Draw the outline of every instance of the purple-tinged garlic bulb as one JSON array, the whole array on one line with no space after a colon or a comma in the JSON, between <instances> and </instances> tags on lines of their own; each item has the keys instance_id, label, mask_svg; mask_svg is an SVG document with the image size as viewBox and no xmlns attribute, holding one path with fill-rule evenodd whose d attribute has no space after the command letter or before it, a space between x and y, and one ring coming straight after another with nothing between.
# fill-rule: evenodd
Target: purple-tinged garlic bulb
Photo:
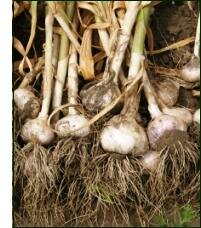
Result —
<instances>
[{"instance_id":1,"label":"purple-tinged garlic bulb","mask_svg":"<svg viewBox=\"0 0 201 228\"><path fill-rule=\"evenodd\" d=\"M167 132L176 130L185 131L187 130L187 126L186 125L183 121L176 118L176 117L164 114L161 113L161 114L150 121L147 129L147 133L149 140L150 144L152 147L153 148L155 147L155 143Z\"/></svg>"},{"instance_id":2,"label":"purple-tinged garlic bulb","mask_svg":"<svg viewBox=\"0 0 201 228\"><path fill-rule=\"evenodd\" d=\"M159 105L162 110L163 113L168 115L176 117L176 118L181 120L188 126L192 123L193 119L191 112L187 109L186 108L174 107L167 107L159 97L156 97L157 102L158 100Z\"/></svg>"},{"instance_id":3,"label":"purple-tinged garlic bulb","mask_svg":"<svg viewBox=\"0 0 201 228\"><path fill-rule=\"evenodd\" d=\"M189 82L196 82L200 80L200 61L199 57L195 56L193 56L189 62L185 65L182 67L181 72L181 78L186 81Z\"/></svg>"},{"instance_id":4,"label":"purple-tinged garlic bulb","mask_svg":"<svg viewBox=\"0 0 201 228\"><path fill-rule=\"evenodd\" d=\"M181 119L171 115L165 114L161 112L154 96L154 92L149 81L146 71L144 71L143 78L144 91L148 102L148 109L152 119L149 123L147 129L147 133L151 147L155 148L157 141L167 132L178 130L182 131L186 131L187 130L187 126L185 122Z\"/></svg>"},{"instance_id":5,"label":"purple-tinged garlic bulb","mask_svg":"<svg viewBox=\"0 0 201 228\"><path fill-rule=\"evenodd\" d=\"M188 82L195 82L200 81L200 58L199 54L200 50L199 51L200 47L200 13L199 13L197 25L196 32L196 36L194 46L194 52L190 61L185 65L183 67L181 70L181 78Z\"/></svg>"}]
</instances>

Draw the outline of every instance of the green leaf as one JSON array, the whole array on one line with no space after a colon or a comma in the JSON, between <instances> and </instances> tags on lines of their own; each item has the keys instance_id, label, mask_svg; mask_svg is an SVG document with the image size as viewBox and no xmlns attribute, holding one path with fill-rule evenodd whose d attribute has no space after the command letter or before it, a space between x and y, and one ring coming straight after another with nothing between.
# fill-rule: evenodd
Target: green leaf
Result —
<instances>
[{"instance_id":1,"label":"green leaf","mask_svg":"<svg viewBox=\"0 0 201 228\"><path fill-rule=\"evenodd\" d=\"M163 215L161 214L157 215L153 218L153 223L154 227L168 227L168 225L165 220Z\"/></svg>"},{"instance_id":2,"label":"green leaf","mask_svg":"<svg viewBox=\"0 0 201 228\"><path fill-rule=\"evenodd\" d=\"M195 219L196 215L196 213L190 205L188 205L186 206L180 210L180 219L181 219L180 223L184 225L185 225L190 222L194 219Z\"/></svg>"}]
</instances>

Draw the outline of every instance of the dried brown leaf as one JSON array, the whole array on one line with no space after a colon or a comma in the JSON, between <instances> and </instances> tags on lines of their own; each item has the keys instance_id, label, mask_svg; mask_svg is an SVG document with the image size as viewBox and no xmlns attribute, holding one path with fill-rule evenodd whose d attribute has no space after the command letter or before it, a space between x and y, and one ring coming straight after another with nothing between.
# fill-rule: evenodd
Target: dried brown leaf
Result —
<instances>
[{"instance_id":1,"label":"dried brown leaf","mask_svg":"<svg viewBox=\"0 0 201 228\"><path fill-rule=\"evenodd\" d=\"M80 64L79 68L84 79L86 80L90 80L94 79L94 62L92 54L91 46L92 36L92 30L90 29L86 29L84 32L82 41L80 49Z\"/></svg>"}]
</instances>

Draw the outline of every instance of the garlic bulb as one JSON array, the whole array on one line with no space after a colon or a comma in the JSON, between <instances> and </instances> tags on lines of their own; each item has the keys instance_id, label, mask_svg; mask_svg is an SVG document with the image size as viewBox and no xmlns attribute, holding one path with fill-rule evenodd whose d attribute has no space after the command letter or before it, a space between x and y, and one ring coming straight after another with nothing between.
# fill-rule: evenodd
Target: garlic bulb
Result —
<instances>
[{"instance_id":1,"label":"garlic bulb","mask_svg":"<svg viewBox=\"0 0 201 228\"><path fill-rule=\"evenodd\" d=\"M25 141L29 141L43 145L46 145L53 141L55 135L54 134L51 128L47 125L47 121L50 103L51 97L52 81L53 77L52 66L52 42L53 26L53 22L54 20L53 15L51 11L47 6L46 16L45 21L45 25L46 39L45 46L46 44L45 53L45 68L43 74L43 98L41 110L37 118L35 119L27 120L23 126L22 129L21 135L24 140Z\"/></svg>"},{"instance_id":2,"label":"garlic bulb","mask_svg":"<svg viewBox=\"0 0 201 228\"><path fill-rule=\"evenodd\" d=\"M68 115L60 120L59 120L55 126L55 129L60 132L64 132L72 130L74 130L78 129L88 123L88 121L83 115L79 114L70 114ZM72 135L78 137L84 137L88 135L90 131L90 129L89 127L85 127L71 134Z\"/></svg>"},{"instance_id":3,"label":"garlic bulb","mask_svg":"<svg viewBox=\"0 0 201 228\"><path fill-rule=\"evenodd\" d=\"M152 80L151 82L154 88L154 89L159 97L163 102L163 103L169 107L174 106L176 104L179 94L179 86L171 80L167 79L162 80L162 79L158 80Z\"/></svg>"},{"instance_id":4,"label":"garlic bulb","mask_svg":"<svg viewBox=\"0 0 201 228\"><path fill-rule=\"evenodd\" d=\"M36 118L40 110L40 102L39 100L29 88L19 88L14 91L14 99L15 103L18 108L19 112L22 116L24 118L28 118L26 117L32 118Z\"/></svg>"},{"instance_id":5,"label":"garlic bulb","mask_svg":"<svg viewBox=\"0 0 201 228\"><path fill-rule=\"evenodd\" d=\"M98 111L104 108L108 105L121 94L119 89L117 85L112 81L108 83L104 83L100 82L94 85L94 81L93 83L88 83L86 87L83 87L80 93L80 96L82 100L82 103L87 110L92 111ZM89 85L92 84L92 86Z\"/></svg>"},{"instance_id":6,"label":"garlic bulb","mask_svg":"<svg viewBox=\"0 0 201 228\"><path fill-rule=\"evenodd\" d=\"M193 121L198 123L199 125L200 123L200 109L197 109L194 114L193 117Z\"/></svg>"},{"instance_id":7,"label":"garlic bulb","mask_svg":"<svg viewBox=\"0 0 201 228\"><path fill-rule=\"evenodd\" d=\"M52 142L54 138L54 134L50 127L48 126L47 125L47 120L42 118L35 118L37 119L28 120L24 125L22 129L21 135L24 141L31 141L37 143L39 142L42 145L47 145Z\"/></svg>"},{"instance_id":8,"label":"garlic bulb","mask_svg":"<svg viewBox=\"0 0 201 228\"><path fill-rule=\"evenodd\" d=\"M140 99L140 92L138 92L139 81L134 87L132 91L125 96L124 106L120 114L115 116L109 120L105 127L102 131L100 137L100 141L102 146L105 151L114 152L126 155L127 154L132 153L136 155L144 153L148 149L149 145L148 141L147 136L143 127L142 127L137 123L135 118L137 115ZM138 80L141 79L142 74L141 76L138 76Z\"/></svg>"},{"instance_id":9,"label":"garlic bulb","mask_svg":"<svg viewBox=\"0 0 201 228\"><path fill-rule=\"evenodd\" d=\"M154 148L157 141L168 131L172 131L176 130L185 131L187 130L187 126L186 125L183 121L176 118L176 117L164 114L160 114L160 115L156 117L148 123L147 134L149 139L150 145Z\"/></svg>"},{"instance_id":10,"label":"garlic bulb","mask_svg":"<svg viewBox=\"0 0 201 228\"><path fill-rule=\"evenodd\" d=\"M29 118L36 118L38 115L40 111L40 101L38 97L36 97L31 86L28 86L41 71L44 64L44 57L42 56L43 57L39 57L37 62L32 70L26 74L25 75L19 86L14 92L14 101L22 118L24 119Z\"/></svg>"},{"instance_id":11,"label":"garlic bulb","mask_svg":"<svg viewBox=\"0 0 201 228\"><path fill-rule=\"evenodd\" d=\"M148 149L148 142L146 134L143 128L135 121L134 117L126 117L121 115L117 115L110 119L109 121L101 133L100 139L101 143L102 146L105 151L114 152L122 154L128 154L133 152L136 156L136 154L140 154L146 150Z\"/></svg>"},{"instance_id":12,"label":"garlic bulb","mask_svg":"<svg viewBox=\"0 0 201 228\"><path fill-rule=\"evenodd\" d=\"M149 112L151 115L152 119L149 123L147 129L147 133L151 147L155 149L157 141L167 132L176 130L185 131L187 130L187 126L185 122L180 118L178 118L174 116L165 114L161 112L159 108L155 98L155 94L151 85L147 74L145 70L143 76L143 83L145 95L147 99L148 103L148 108Z\"/></svg>"},{"instance_id":13,"label":"garlic bulb","mask_svg":"<svg viewBox=\"0 0 201 228\"><path fill-rule=\"evenodd\" d=\"M163 107L162 110L164 114L170 115L182 120L183 121L185 122L188 127L191 123L192 123L193 119L192 115L190 111L184 108L174 107L170 108L166 107Z\"/></svg>"},{"instance_id":14,"label":"garlic bulb","mask_svg":"<svg viewBox=\"0 0 201 228\"><path fill-rule=\"evenodd\" d=\"M146 154L141 155L140 160L141 163L144 169L146 169L150 171L154 171L157 170L158 165L160 160L160 154L155 151L150 151L148 152L144 153Z\"/></svg>"},{"instance_id":15,"label":"garlic bulb","mask_svg":"<svg viewBox=\"0 0 201 228\"><path fill-rule=\"evenodd\" d=\"M195 56L193 56L189 62L186 65L185 64L181 70L181 78L186 81L189 82L196 82L200 80L200 61L199 57Z\"/></svg>"},{"instance_id":16,"label":"garlic bulb","mask_svg":"<svg viewBox=\"0 0 201 228\"><path fill-rule=\"evenodd\" d=\"M196 34L194 46L194 52L190 61L185 65L183 67L181 70L181 78L188 82L196 82L200 80L200 53L199 55L200 49L200 12L199 14L197 23Z\"/></svg>"},{"instance_id":17,"label":"garlic bulb","mask_svg":"<svg viewBox=\"0 0 201 228\"><path fill-rule=\"evenodd\" d=\"M192 123L193 119L191 112L187 109L186 108L174 107L167 107L159 97L156 97L157 102L158 100L159 105L162 110L163 113L168 115L176 117L176 118L181 120L188 126Z\"/></svg>"}]
</instances>

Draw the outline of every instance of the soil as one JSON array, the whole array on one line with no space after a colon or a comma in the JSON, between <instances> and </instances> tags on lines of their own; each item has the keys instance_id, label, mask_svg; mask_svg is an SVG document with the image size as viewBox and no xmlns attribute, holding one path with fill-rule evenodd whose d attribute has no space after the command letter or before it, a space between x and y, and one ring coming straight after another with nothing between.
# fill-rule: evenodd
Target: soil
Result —
<instances>
[{"instance_id":1,"label":"soil","mask_svg":"<svg viewBox=\"0 0 201 228\"><path fill-rule=\"evenodd\" d=\"M195 35L197 20L196 15L198 12L198 6L197 1L192 1L192 5L194 9L194 12L189 9L186 3L180 2L177 5L171 4L171 0L156 6L152 17L150 26L154 37L154 51L181 40ZM193 49L193 43L180 48L168 51L156 55L148 56L149 60L156 65L168 68L177 68L179 69L190 60ZM25 12L18 16L13 23L13 35L17 37L23 44L26 44L30 35L30 19L27 12ZM192 96L191 91L183 87L179 89L181 90L177 104L194 110L199 107L199 99ZM39 27L44 28L44 16L39 9L38 21L38 25L36 33L36 37L34 41L34 45L36 49L37 56L41 56L43 50L44 36L44 32ZM143 122L145 127L150 118L146 107L147 105L143 95L140 102L145 104L144 106L140 105L141 107L140 112L142 115ZM188 139L187 135L175 134L168 138L163 138L162 144L174 144L175 137L183 141ZM21 60L21 56L14 49L13 54L13 61ZM199 227L200 223L200 219L196 219L192 224L193 227ZM130 218L132 225L136 224L133 213L130 213ZM195 128L193 127L189 129L190 134L190 138L193 138ZM196 135L197 137L195 141L198 142L200 133L198 128L196 125ZM33 57L34 55L33 47L28 57ZM105 223L105 225L110 225L110 217ZM26 17L26 19L29 23L23 23ZM43 7L43 4L38 4L42 7ZM109 217L113 216L109 213Z\"/></svg>"},{"instance_id":2,"label":"soil","mask_svg":"<svg viewBox=\"0 0 201 228\"><path fill-rule=\"evenodd\" d=\"M154 39L154 49L159 49L181 40L195 35L197 19L192 11L190 11L186 3L179 5L173 5L170 0L168 5L167 3L157 5L153 14L152 19L151 28L153 33ZM180 48L165 52L155 55L151 58L153 62L160 66L171 68L179 68L189 61L191 57L191 53L193 52L193 43ZM191 1L195 7L194 12L197 14L198 9L197 4L194 4L194 1Z\"/></svg>"}]
</instances>

